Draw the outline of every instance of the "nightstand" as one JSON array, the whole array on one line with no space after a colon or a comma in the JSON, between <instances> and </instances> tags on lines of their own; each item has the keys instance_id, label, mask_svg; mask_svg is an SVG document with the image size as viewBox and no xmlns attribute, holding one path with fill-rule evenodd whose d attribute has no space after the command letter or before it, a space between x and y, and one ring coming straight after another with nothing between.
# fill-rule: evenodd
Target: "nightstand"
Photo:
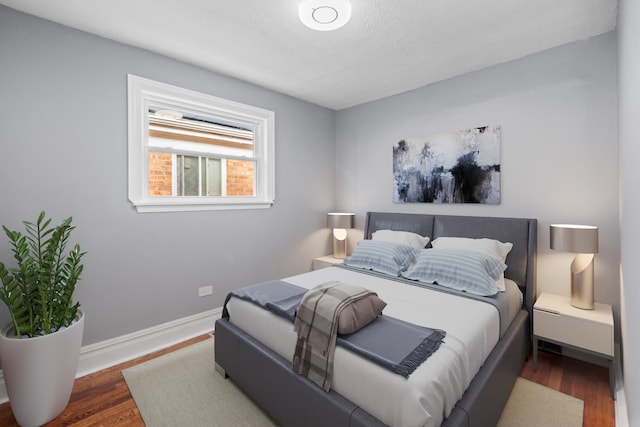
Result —
<instances>
[{"instance_id":1,"label":"nightstand","mask_svg":"<svg viewBox=\"0 0 640 427\"><path fill-rule=\"evenodd\" d=\"M568 297L561 296L543 292L538 298L534 306L533 315L533 370L537 370L538 343L539 339L582 352L606 359L608 362L611 396L614 400L614 370L613 366L614 352L614 323L611 305L595 303L595 308L591 310L580 309L572 306Z\"/></svg>"},{"instance_id":2,"label":"nightstand","mask_svg":"<svg viewBox=\"0 0 640 427\"><path fill-rule=\"evenodd\" d=\"M313 259L312 266L312 270L317 270L323 268L328 267L335 264L342 264L345 259L336 258L331 255L328 255L319 257Z\"/></svg>"}]
</instances>

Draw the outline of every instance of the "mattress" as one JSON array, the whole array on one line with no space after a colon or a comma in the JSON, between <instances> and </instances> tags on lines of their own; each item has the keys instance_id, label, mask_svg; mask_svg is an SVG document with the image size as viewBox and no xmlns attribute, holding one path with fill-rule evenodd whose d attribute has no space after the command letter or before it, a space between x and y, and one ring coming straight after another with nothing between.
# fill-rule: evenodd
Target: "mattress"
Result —
<instances>
[{"instance_id":1,"label":"mattress","mask_svg":"<svg viewBox=\"0 0 640 427\"><path fill-rule=\"evenodd\" d=\"M383 314L428 327L446 330L447 335L441 347L408 378L390 372L340 347L336 348L334 361L333 390L345 397L386 424L396 426L439 426L450 413L484 362L499 338L500 321L498 312L494 306L483 302L406 284L357 271L335 267L331 267L291 277L282 280L308 289L325 282L335 280L351 283L375 291L388 304ZM232 298L227 304L231 322L288 360L292 358L296 341L292 323L243 300ZM522 296L514 282L506 281L510 316L514 317L521 306Z\"/></svg>"}]
</instances>

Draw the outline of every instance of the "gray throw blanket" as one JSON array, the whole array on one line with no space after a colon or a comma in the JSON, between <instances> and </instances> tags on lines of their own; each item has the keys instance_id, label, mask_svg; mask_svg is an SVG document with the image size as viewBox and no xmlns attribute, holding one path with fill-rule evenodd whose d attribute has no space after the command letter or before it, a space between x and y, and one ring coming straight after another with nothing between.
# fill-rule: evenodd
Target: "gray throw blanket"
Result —
<instances>
[{"instance_id":1,"label":"gray throw blanket","mask_svg":"<svg viewBox=\"0 0 640 427\"><path fill-rule=\"evenodd\" d=\"M338 327L338 317L342 310L356 301L375 293L361 287L345 283L335 282L328 282L320 285L308 291L304 296L297 310L294 326L294 330L298 335L293 361L293 370L311 380L326 391L330 389Z\"/></svg>"}]
</instances>

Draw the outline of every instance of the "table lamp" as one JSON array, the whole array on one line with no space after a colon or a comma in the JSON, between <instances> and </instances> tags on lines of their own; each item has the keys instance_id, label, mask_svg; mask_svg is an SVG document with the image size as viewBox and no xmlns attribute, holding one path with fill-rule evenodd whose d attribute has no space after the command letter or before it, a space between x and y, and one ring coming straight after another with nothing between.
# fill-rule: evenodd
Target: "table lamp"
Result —
<instances>
[{"instance_id":1,"label":"table lamp","mask_svg":"<svg viewBox=\"0 0 640 427\"><path fill-rule=\"evenodd\" d=\"M593 281L594 277L594 254L598 252L598 228L594 226L565 224L555 224L550 226L550 247L554 250L577 253L571 265L571 304L575 307L583 309L594 309L594 285Z\"/></svg>"},{"instance_id":2,"label":"table lamp","mask_svg":"<svg viewBox=\"0 0 640 427\"><path fill-rule=\"evenodd\" d=\"M347 249L347 229L353 228L355 213L327 213L327 227L333 229L333 255L335 258L342 259L346 257Z\"/></svg>"}]
</instances>

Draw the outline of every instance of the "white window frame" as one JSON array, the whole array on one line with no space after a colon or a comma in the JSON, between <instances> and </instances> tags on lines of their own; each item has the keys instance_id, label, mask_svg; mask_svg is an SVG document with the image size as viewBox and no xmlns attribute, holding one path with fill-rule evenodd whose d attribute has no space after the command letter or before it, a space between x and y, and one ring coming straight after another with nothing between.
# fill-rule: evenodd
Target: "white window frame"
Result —
<instances>
[{"instance_id":1,"label":"white window frame","mask_svg":"<svg viewBox=\"0 0 640 427\"><path fill-rule=\"evenodd\" d=\"M150 212L198 211L209 210L259 209L272 207L275 199L275 173L274 156L275 134L274 130L275 112L154 81L128 74L128 198L139 213ZM150 196L148 190L148 141L149 129L148 112L150 106L226 119L230 121L250 125L254 128L254 146L256 162L255 174L255 197L208 196L189 197L167 196Z\"/></svg>"}]
</instances>

